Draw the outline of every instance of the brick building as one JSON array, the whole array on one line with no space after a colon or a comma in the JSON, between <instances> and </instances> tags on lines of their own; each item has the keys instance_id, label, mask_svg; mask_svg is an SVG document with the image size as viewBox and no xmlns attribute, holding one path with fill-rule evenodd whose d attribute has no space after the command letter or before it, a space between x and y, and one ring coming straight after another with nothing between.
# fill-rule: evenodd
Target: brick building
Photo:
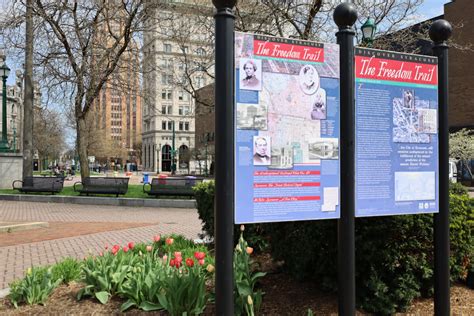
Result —
<instances>
[{"instance_id":1,"label":"brick building","mask_svg":"<svg viewBox=\"0 0 474 316\"><path fill-rule=\"evenodd\" d=\"M444 5L444 16L439 16L450 22L453 26L453 32L452 41L456 45L450 45L449 56L449 120L451 129L455 130L465 127L474 129L474 87L470 84L474 82L474 53L471 48L467 49L469 46L474 45L474 16L472 13L474 10L474 2L471 0L455 0Z\"/></svg>"}]
</instances>

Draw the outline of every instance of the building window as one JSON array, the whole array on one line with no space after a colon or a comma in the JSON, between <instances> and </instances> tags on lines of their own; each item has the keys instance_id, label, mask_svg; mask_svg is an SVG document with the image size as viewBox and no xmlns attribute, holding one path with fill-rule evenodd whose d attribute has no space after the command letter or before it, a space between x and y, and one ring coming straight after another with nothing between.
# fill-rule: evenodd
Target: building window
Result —
<instances>
[{"instance_id":1,"label":"building window","mask_svg":"<svg viewBox=\"0 0 474 316\"><path fill-rule=\"evenodd\" d=\"M181 101L187 101L189 100L189 96L188 92L181 90L178 93L178 99Z\"/></svg>"},{"instance_id":2,"label":"building window","mask_svg":"<svg viewBox=\"0 0 474 316\"><path fill-rule=\"evenodd\" d=\"M162 114L172 114L172 105L163 105L162 108Z\"/></svg>"},{"instance_id":3,"label":"building window","mask_svg":"<svg viewBox=\"0 0 474 316\"><path fill-rule=\"evenodd\" d=\"M163 44L163 48L164 52L169 53L173 52L172 51L172 49L171 44Z\"/></svg>"},{"instance_id":4,"label":"building window","mask_svg":"<svg viewBox=\"0 0 474 316\"><path fill-rule=\"evenodd\" d=\"M189 131L189 122L185 122L184 125L184 129L187 131Z\"/></svg>"},{"instance_id":5,"label":"building window","mask_svg":"<svg viewBox=\"0 0 474 316\"><path fill-rule=\"evenodd\" d=\"M172 83L173 79L173 75L171 74L162 74L162 76L161 83L165 85L168 85Z\"/></svg>"},{"instance_id":6,"label":"building window","mask_svg":"<svg viewBox=\"0 0 474 316\"><path fill-rule=\"evenodd\" d=\"M205 55L205 50L202 48L198 48L196 51L197 55L202 55L200 56Z\"/></svg>"},{"instance_id":7,"label":"building window","mask_svg":"<svg viewBox=\"0 0 474 316\"><path fill-rule=\"evenodd\" d=\"M183 122L179 122L179 130L182 131L184 127L184 123Z\"/></svg>"},{"instance_id":8,"label":"building window","mask_svg":"<svg viewBox=\"0 0 474 316\"><path fill-rule=\"evenodd\" d=\"M172 100L172 90L162 90L162 99L165 100Z\"/></svg>"},{"instance_id":9,"label":"building window","mask_svg":"<svg viewBox=\"0 0 474 316\"><path fill-rule=\"evenodd\" d=\"M172 130L173 128L172 129L173 122L172 121L168 121L167 123L168 127L168 130Z\"/></svg>"},{"instance_id":10,"label":"building window","mask_svg":"<svg viewBox=\"0 0 474 316\"><path fill-rule=\"evenodd\" d=\"M179 106L179 115L189 115L190 113L190 107L188 106Z\"/></svg>"},{"instance_id":11,"label":"building window","mask_svg":"<svg viewBox=\"0 0 474 316\"><path fill-rule=\"evenodd\" d=\"M166 121L163 121L162 124L162 130L166 130Z\"/></svg>"}]
</instances>

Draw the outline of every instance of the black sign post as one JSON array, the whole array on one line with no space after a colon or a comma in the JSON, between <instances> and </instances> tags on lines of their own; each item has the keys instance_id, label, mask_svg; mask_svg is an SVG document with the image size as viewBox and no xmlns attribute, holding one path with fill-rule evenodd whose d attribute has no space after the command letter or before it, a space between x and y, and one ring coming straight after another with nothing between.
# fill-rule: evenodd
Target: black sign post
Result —
<instances>
[{"instance_id":1,"label":"black sign post","mask_svg":"<svg viewBox=\"0 0 474 316\"><path fill-rule=\"evenodd\" d=\"M212 0L217 10L215 17L215 133L215 150L216 154L215 169L215 251L216 275L215 283L216 299L216 315L223 316L234 315L233 286L233 241L234 197L234 174L233 170L234 162L234 41L234 20L233 9L237 0Z\"/></svg>"},{"instance_id":2,"label":"black sign post","mask_svg":"<svg viewBox=\"0 0 474 316\"><path fill-rule=\"evenodd\" d=\"M340 169L341 179L340 184L341 190L340 199L341 216L338 222L338 310L340 315L355 315L355 204L355 99L354 94L355 84L354 61L354 39L355 33L352 27L357 19L357 12L355 6L349 3L342 3L335 8L334 15L334 20L340 30L336 33L337 42L340 46L340 151L341 162Z\"/></svg>"},{"instance_id":3,"label":"black sign post","mask_svg":"<svg viewBox=\"0 0 474 316\"><path fill-rule=\"evenodd\" d=\"M450 270L449 266L450 248L449 225L449 135L448 112L448 46L446 42L451 35L452 31L451 25L446 20L437 20L431 26L429 32L430 37L434 43L433 50L434 55L438 57L438 122L439 144L439 213L435 214L434 219L434 241L435 245L434 258L435 260L434 271L435 285L434 283L435 297L434 301L435 311L435 315L450 315Z\"/></svg>"}]
</instances>

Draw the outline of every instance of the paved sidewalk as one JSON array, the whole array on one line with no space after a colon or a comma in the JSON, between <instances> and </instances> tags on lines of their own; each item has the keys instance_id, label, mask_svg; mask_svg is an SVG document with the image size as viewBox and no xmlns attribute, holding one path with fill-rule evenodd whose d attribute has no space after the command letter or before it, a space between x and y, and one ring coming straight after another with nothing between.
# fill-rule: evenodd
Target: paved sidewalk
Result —
<instances>
[{"instance_id":1,"label":"paved sidewalk","mask_svg":"<svg viewBox=\"0 0 474 316\"><path fill-rule=\"evenodd\" d=\"M175 233L182 234L189 238L197 238L201 230L201 222L198 217L197 211L193 209L149 208L142 207L138 208L126 207L41 203L0 201L0 221L10 222L19 221L84 222L85 226L89 222L149 222L152 226L134 228L79 236L5 247L0 247L0 289L7 287L9 282L24 275L25 270L31 266L45 265L54 263L64 257L70 256L78 258L82 258L90 252L99 253L106 244L124 244L130 241L138 242L143 241L150 241L154 235ZM1 238L8 238L8 235L2 235ZM151 223L159 223L155 226Z\"/></svg>"}]
</instances>

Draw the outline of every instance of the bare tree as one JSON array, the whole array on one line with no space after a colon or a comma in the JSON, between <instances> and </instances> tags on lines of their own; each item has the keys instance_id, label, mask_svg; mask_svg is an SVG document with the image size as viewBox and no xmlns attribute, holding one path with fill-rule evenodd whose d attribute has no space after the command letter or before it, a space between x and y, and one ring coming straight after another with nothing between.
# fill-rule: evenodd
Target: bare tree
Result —
<instances>
[{"instance_id":1,"label":"bare tree","mask_svg":"<svg viewBox=\"0 0 474 316\"><path fill-rule=\"evenodd\" d=\"M33 147L37 152L40 160L49 159L58 159L65 148L64 129L60 115L58 112L43 108L41 108L36 110L35 117L33 137Z\"/></svg>"},{"instance_id":2,"label":"bare tree","mask_svg":"<svg viewBox=\"0 0 474 316\"><path fill-rule=\"evenodd\" d=\"M33 15L35 20L35 61L37 74L47 97L62 105L70 115L75 126L77 137L77 148L81 165L81 176L85 177L89 175L87 156L88 141L87 132L87 122L96 99L109 78L119 67L122 57L141 30L144 16L143 0L132 1L128 0L53 1L35 0L32 6ZM11 18L4 24L2 29L9 29L9 43L14 43L14 47L21 48L21 41L16 40L15 32L20 28L24 18L24 2L13 3L11 9Z\"/></svg>"},{"instance_id":3,"label":"bare tree","mask_svg":"<svg viewBox=\"0 0 474 316\"><path fill-rule=\"evenodd\" d=\"M25 40L26 44L25 51L25 66L24 89L24 112L23 135L23 178L29 177L33 176L33 137L34 117L33 104L34 100L33 87L33 11L32 8L33 0L27 0L26 7Z\"/></svg>"}]
</instances>

